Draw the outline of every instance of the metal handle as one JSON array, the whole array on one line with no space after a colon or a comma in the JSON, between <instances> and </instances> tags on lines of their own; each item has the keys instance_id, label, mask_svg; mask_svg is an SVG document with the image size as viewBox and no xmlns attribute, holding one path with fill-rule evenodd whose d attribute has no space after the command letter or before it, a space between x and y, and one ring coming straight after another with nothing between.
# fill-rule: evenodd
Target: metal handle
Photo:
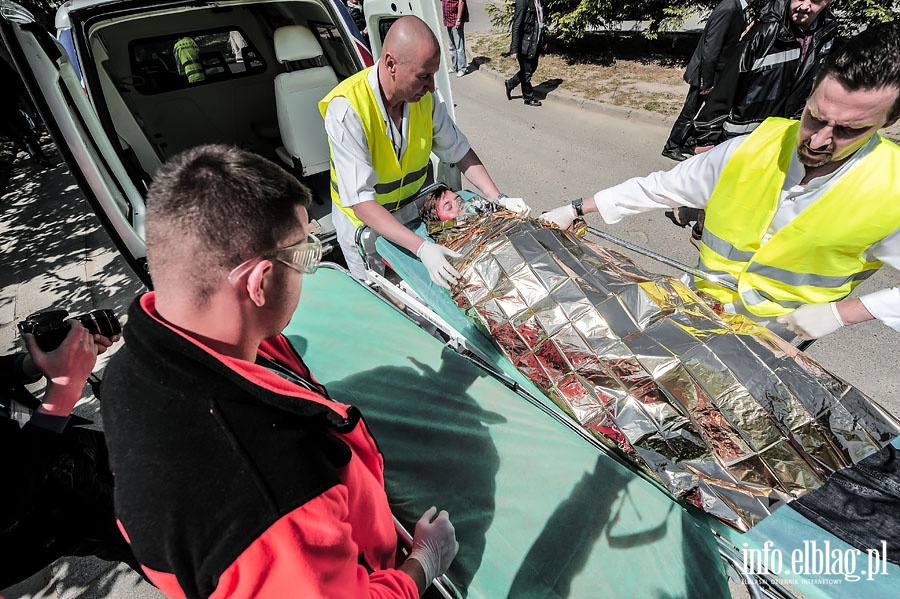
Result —
<instances>
[{"instance_id":1,"label":"metal handle","mask_svg":"<svg viewBox=\"0 0 900 599\"><path fill-rule=\"evenodd\" d=\"M687 273L733 291L737 292L738 290L735 284L717 275L705 272L672 259L622 239L616 237L588 225L587 231L592 234L620 246L651 258Z\"/></svg>"}]
</instances>

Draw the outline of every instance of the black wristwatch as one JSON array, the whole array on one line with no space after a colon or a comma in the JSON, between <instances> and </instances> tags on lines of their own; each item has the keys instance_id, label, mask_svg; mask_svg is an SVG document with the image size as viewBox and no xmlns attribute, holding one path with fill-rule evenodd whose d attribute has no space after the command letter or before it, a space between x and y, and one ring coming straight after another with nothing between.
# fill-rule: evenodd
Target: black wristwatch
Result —
<instances>
[{"instance_id":1,"label":"black wristwatch","mask_svg":"<svg viewBox=\"0 0 900 599\"><path fill-rule=\"evenodd\" d=\"M579 198L572 201L571 204L575 210L578 217L584 217L583 206L583 198Z\"/></svg>"}]
</instances>

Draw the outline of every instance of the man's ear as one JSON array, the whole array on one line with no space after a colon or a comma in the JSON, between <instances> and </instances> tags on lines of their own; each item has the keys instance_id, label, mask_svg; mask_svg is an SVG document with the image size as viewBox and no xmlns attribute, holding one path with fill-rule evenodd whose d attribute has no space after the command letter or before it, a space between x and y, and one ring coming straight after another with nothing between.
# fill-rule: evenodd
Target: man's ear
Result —
<instances>
[{"instance_id":1,"label":"man's ear","mask_svg":"<svg viewBox=\"0 0 900 599\"><path fill-rule=\"evenodd\" d=\"M250 272L247 279L247 287L248 295L253 303L258 307L262 307L265 303L266 297L265 292L270 282L273 271L273 263L269 260L264 259L257 263Z\"/></svg>"},{"instance_id":2,"label":"man's ear","mask_svg":"<svg viewBox=\"0 0 900 599\"><path fill-rule=\"evenodd\" d=\"M390 74L393 75L396 67L397 62L395 58L391 52L386 52L383 57L385 66Z\"/></svg>"}]
</instances>

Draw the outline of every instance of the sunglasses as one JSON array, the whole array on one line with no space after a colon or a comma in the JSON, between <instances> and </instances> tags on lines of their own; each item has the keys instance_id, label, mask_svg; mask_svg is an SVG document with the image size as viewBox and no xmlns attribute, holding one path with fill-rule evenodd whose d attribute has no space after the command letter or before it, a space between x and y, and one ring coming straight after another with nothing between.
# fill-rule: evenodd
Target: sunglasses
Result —
<instances>
[{"instance_id":1,"label":"sunglasses","mask_svg":"<svg viewBox=\"0 0 900 599\"><path fill-rule=\"evenodd\" d=\"M305 274L313 274L317 269L322 259L323 247L320 241L314 235L309 234L307 240L251 258L237 266L229 273L228 279L231 283L240 278L245 270L257 260L263 258L275 260L298 272Z\"/></svg>"}]
</instances>

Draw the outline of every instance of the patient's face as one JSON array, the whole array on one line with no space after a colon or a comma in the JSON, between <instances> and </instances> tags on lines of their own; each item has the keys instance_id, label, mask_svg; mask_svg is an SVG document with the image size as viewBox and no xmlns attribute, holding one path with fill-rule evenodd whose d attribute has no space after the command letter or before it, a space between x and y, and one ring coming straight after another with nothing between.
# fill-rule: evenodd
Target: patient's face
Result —
<instances>
[{"instance_id":1,"label":"patient's face","mask_svg":"<svg viewBox=\"0 0 900 599\"><path fill-rule=\"evenodd\" d=\"M445 221L457 218L463 212L462 205L462 198L457 194L450 190L446 190L438 199L436 205L436 211L440 221Z\"/></svg>"}]
</instances>

